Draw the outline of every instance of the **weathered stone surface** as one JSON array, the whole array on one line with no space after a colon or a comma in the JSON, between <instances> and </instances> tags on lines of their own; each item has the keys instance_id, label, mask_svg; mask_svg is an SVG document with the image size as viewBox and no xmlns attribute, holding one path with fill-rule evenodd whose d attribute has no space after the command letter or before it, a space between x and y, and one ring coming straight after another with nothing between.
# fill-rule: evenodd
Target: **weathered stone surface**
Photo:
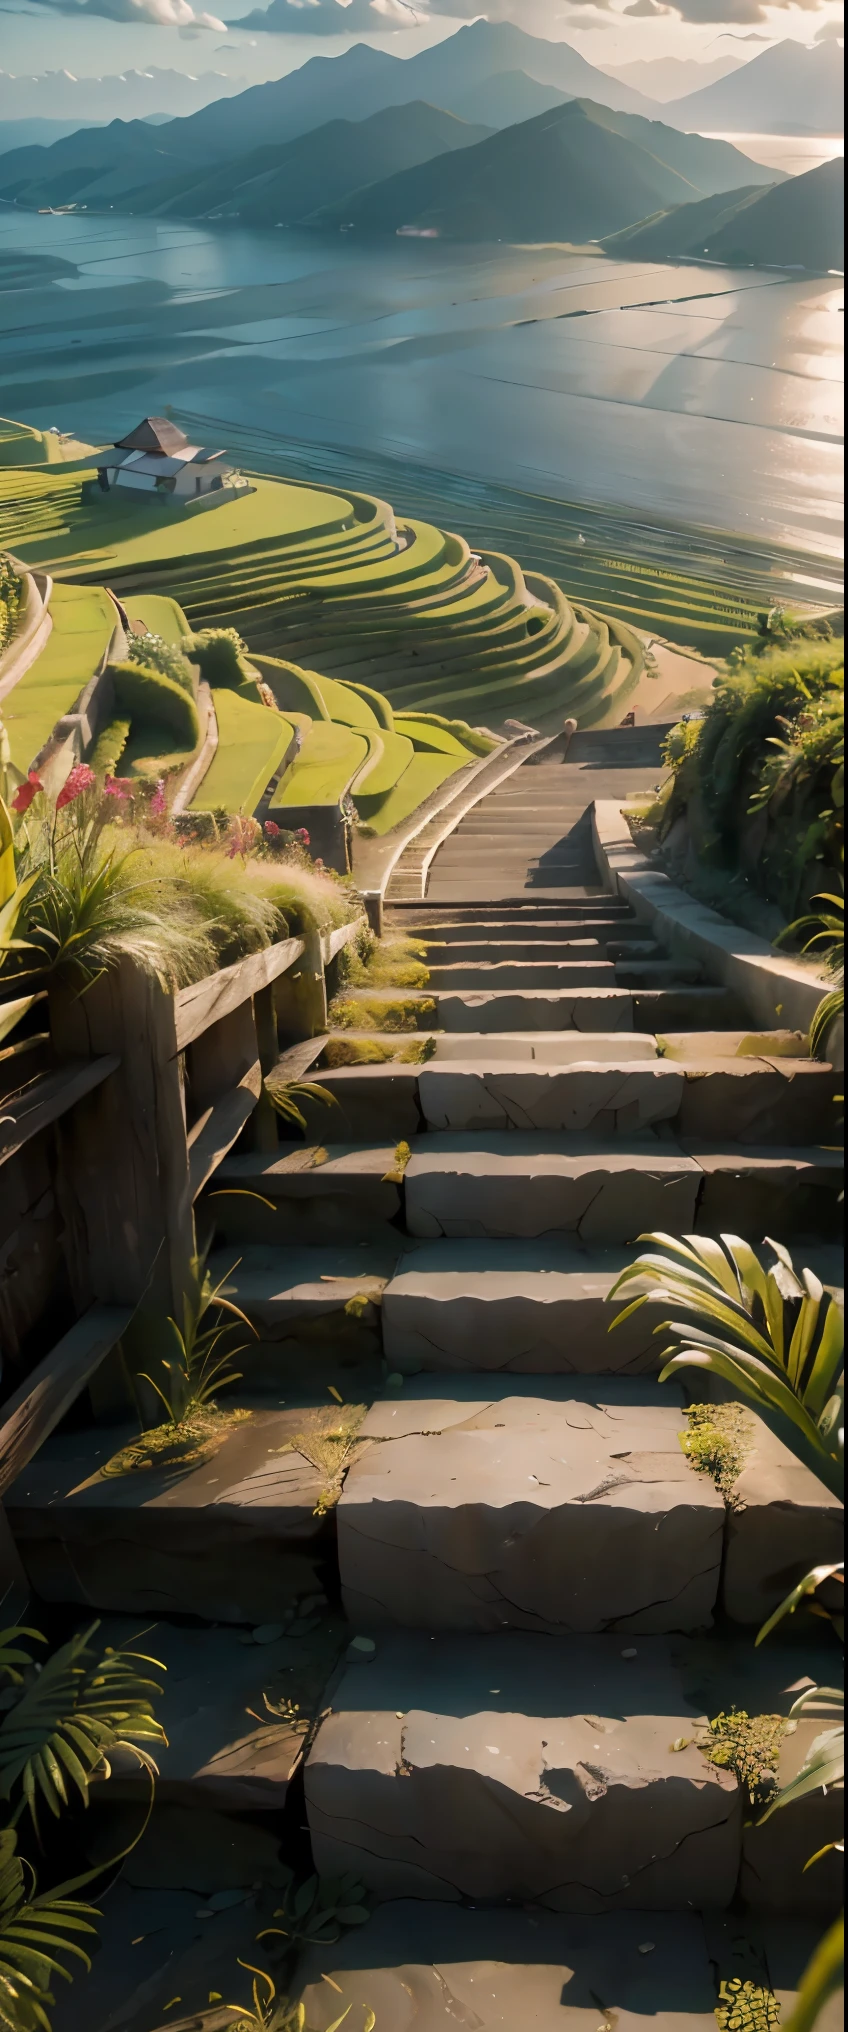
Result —
<instances>
[{"instance_id":1,"label":"weathered stone surface","mask_svg":"<svg viewBox=\"0 0 848 2032\"><path fill-rule=\"evenodd\" d=\"M551 1132L545 1135L516 1131L499 1134L438 1133L416 1140L405 1180L407 1227L411 1234L423 1237L499 1236L534 1237L555 1233L576 1235L589 1247L634 1240L639 1233L653 1228L683 1233L694 1227L701 1167L671 1143L603 1145Z\"/></svg>"},{"instance_id":2,"label":"weathered stone surface","mask_svg":"<svg viewBox=\"0 0 848 2032\"><path fill-rule=\"evenodd\" d=\"M198 1890L144 1889L131 1886L124 1876L105 1895L90 1974L81 1972L70 1984L56 1982L56 2003L50 2014L54 2032L150 2032L155 2028L192 2023L191 2012L213 2032L233 2021L233 2013L217 2018L208 2002L210 1990L229 2000L249 2002L252 1977L239 1967L239 1959L256 1961L256 1931L272 1922L278 1893L255 1894L246 1882L240 1902L216 1910Z\"/></svg>"},{"instance_id":3,"label":"weathered stone surface","mask_svg":"<svg viewBox=\"0 0 848 2032\"><path fill-rule=\"evenodd\" d=\"M562 1642L530 1637L412 1639L395 1635L382 1638L370 1673L346 1672L309 1756L305 1774L307 1809L316 1868L328 1876L355 1869L377 1895L528 1901L568 1913L622 1909L684 1911L703 1901L721 1907L733 1897L740 1857L742 1802L736 1779L708 1763L691 1739L697 1717L686 1697L679 1673L661 1642L646 1639L625 1667L618 1642L605 1638ZM684 1750L670 1747L682 1737L690 1738Z\"/></svg>"},{"instance_id":4,"label":"weathered stone surface","mask_svg":"<svg viewBox=\"0 0 848 2032\"><path fill-rule=\"evenodd\" d=\"M698 1199L697 1230L714 1236L724 1232L772 1236L790 1242L800 1235L821 1239L839 1239L842 1228L841 1194L844 1166L841 1152L810 1148L765 1147L734 1150L730 1141L719 1147L688 1138L682 1146L696 1160L703 1176Z\"/></svg>"},{"instance_id":5,"label":"weathered stone surface","mask_svg":"<svg viewBox=\"0 0 848 2032\"><path fill-rule=\"evenodd\" d=\"M753 1421L756 1437L734 1489L734 1502L728 1514L722 1593L724 1608L734 1622L757 1624L763 1622L801 1577L815 1565L837 1560L842 1556L843 1510L841 1503L758 1418Z\"/></svg>"},{"instance_id":6,"label":"weathered stone surface","mask_svg":"<svg viewBox=\"0 0 848 2032\"><path fill-rule=\"evenodd\" d=\"M260 1642L250 1641L252 1632L179 1626L160 1621L148 1626L140 1642L138 1619L109 1618L102 1626L97 1642L142 1652L163 1667L161 1677L153 1665L149 1675L161 1688L153 1703L168 1740L155 1751L159 1771L154 1812L162 1805L236 1813L279 1812L284 1806L289 1782L300 1764L307 1725L319 1709L324 1686L349 1638L349 1629L337 1612L325 1608L318 1617L286 1610L276 1625L259 1626ZM132 1756L112 1754L109 1799L147 1798L149 1782Z\"/></svg>"},{"instance_id":7,"label":"weathered stone surface","mask_svg":"<svg viewBox=\"0 0 848 2032\"><path fill-rule=\"evenodd\" d=\"M618 982L615 966L601 958L581 960L534 960L516 961L494 957L487 961L447 963L429 966L429 989L440 996L447 990L530 989L601 989L629 985L626 981Z\"/></svg>"},{"instance_id":8,"label":"weathered stone surface","mask_svg":"<svg viewBox=\"0 0 848 2032\"><path fill-rule=\"evenodd\" d=\"M419 1093L425 1120L435 1129L469 1129L534 1128L602 1136L643 1133L656 1124L671 1122L677 1115L685 1082L680 1068L661 1061L627 1063L623 1052L617 1065L576 1064L567 1068L539 1063L527 1069L511 1066L506 1051L502 1059L478 1070L471 1055L466 1062L443 1068L435 1061L420 1068Z\"/></svg>"},{"instance_id":9,"label":"weathered stone surface","mask_svg":"<svg viewBox=\"0 0 848 2032\"><path fill-rule=\"evenodd\" d=\"M227 1290L254 1327L257 1339L245 1337L235 1363L247 1390L284 1388L302 1394L303 1386L336 1379L327 1374L326 1362L346 1367L381 1361L380 1309L382 1294L399 1256L400 1236L380 1248L355 1245L294 1249L252 1246L243 1248L227 1281ZM210 1258L210 1273L217 1281L235 1261L234 1250L220 1250Z\"/></svg>"},{"instance_id":10,"label":"weathered stone surface","mask_svg":"<svg viewBox=\"0 0 848 2032\"><path fill-rule=\"evenodd\" d=\"M628 1250L584 1252L577 1246L553 1242L455 1240L421 1245L415 1253L402 1257L383 1297L382 1314L384 1352L391 1367L410 1374L423 1370L511 1371L532 1374L656 1374L660 1345L653 1335L657 1314L646 1306L610 1334L617 1310L607 1300L616 1277L630 1259Z\"/></svg>"},{"instance_id":11,"label":"weathered stone surface","mask_svg":"<svg viewBox=\"0 0 848 2032\"><path fill-rule=\"evenodd\" d=\"M199 1461L118 1473L103 1472L120 1447L137 1439L137 1431L114 1428L54 1436L14 1483L6 1503L11 1525L32 1584L45 1600L137 1612L193 1614L225 1622L272 1622L299 1596L323 1584L324 1564L332 1549L332 1524L314 1515L324 1478L299 1452L279 1451L303 1429L308 1412L258 1409L246 1422L231 1427L217 1450Z\"/></svg>"},{"instance_id":12,"label":"weathered stone surface","mask_svg":"<svg viewBox=\"0 0 848 2032\"><path fill-rule=\"evenodd\" d=\"M231 1195L215 1201L216 1233L230 1244L265 1242L270 1245L313 1246L345 1240L369 1239L398 1214L402 1198L397 1183L387 1181L398 1137L390 1131L374 1134L374 1123L364 1144L321 1142L319 1138L351 1133L338 1108L324 1108L322 1124L316 1120L314 1138L310 1143L281 1147L279 1156L266 1157L251 1153L231 1153L215 1173L215 1191ZM274 1211L239 1195L252 1193L274 1202Z\"/></svg>"},{"instance_id":13,"label":"weathered stone surface","mask_svg":"<svg viewBox=\"0 0 848 2032\"><path fill-rule=\"evenodd\" d=\"M830 1067L803 1060L744 1057L732 1060L717 1058L683 1066L685 1078L677 1125L680 1136L687 1139L728 1134L739 1144L810 1143L820 1136L825 1141L833 1129L835 1077Z\"/></svg>"},{"instance_id":14,"label":"weathered stone surface","mask_svg":"<svg viewBox=\"0 0 848 2032\"><path fill-rule=\"evenodd\" d=\"M798 1031L779 1030L769 1033L753 1031L750 1025L745 1028L727 1029L671 1031L664 1032L660 1039L664 1055L679 1062L743 1058L766 1059L771 1063L777 1057L809 1061L808 1040Z\"/></svg>"},{"instance_id":15,"label":"weathered stone surface","mask_svg":"<svg viewBox=\"0 0 848 2032\"><path fill-rule=\"evenodd\" d=\"M477 1033L524 1030L632 1031L632 998L625 990L613 987L569 989L548 989L469 991L441 990L437 996L438 1022L446 1033Z\"/></svg>"},{"instance_id":16,"label":"weathered stone surface","mask_svg":"<svg viewBox=\"0 0 848 2032\"><path fill-rule=\"evenodd\" d=\"M308 1125L308 1134L317 1138L339 1129L348 1137L379 1141L406 1139L417 1133L421 1126L418 1098L418 1066L395 1065L367 1065L329 1070L320 1069L316 1076L321 1087L333 1096L336 1106L330 1110L326 1103L304 1099L300 1104Z\"/></svg>"},{"instance_id":17,"label":"weathered stone surface","mask_svg":"<svg viewBox=\"0 0 848 2032\"><path fill-rule=\"evenodd\" d=\"M658 1060L656 1040L646 1035L629 1034L624 1039L620 1030L609 1033L596 1032L588 1039L583 1035L560 1029L551 1031L506 1031L499 1033L437 1035L433 1064L438 1066L461 1060L475 1065L500 1060L555 1065L633 1063Z\"/></svg>"},{"instance_id":18,"label":"weathered stone surface","mask_svg":"<svg viewBox=\"0 0 848 2032\"><path fill-rule=\"evenodd\" d=\"M471 1397L477 1379L440 1400L419 1386L415 1400L374 1404L361 1429L365 1445L348 1474L337 1514L339 1562L346 1610L352 1620L431 1630L525 1629L560 1634L614 1629L658 1632L708 1627L718 1588L725 1505L707 1478L693 1474L679 1446L680 1410L657 1386L645 1383L565 1384L545 1396L509 1395L503 1383L487 1399Z\"/></svg>"}]
</instances>

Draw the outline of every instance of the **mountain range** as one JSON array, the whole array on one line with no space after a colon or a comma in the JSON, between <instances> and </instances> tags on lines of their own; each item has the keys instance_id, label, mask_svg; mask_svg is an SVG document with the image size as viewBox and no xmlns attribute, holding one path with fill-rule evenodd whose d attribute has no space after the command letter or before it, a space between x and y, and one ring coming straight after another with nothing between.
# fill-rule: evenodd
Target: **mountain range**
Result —
<instances>
[{"instance_id":1,"label":"mountain range","mask_svg":"<svg viewBox=\"0 0 848 2032\"><path fill-rule=\"evenodd\" d=\"M748 188L682 205L607 238L604 249L618 258L662 259L694 257L731 265L797 267L819 272L844 268L844 207L842 162L834 159L766 191Z\"/></svg>"},{"instance_id":2,"label":"mountain range","mask_svg":"<svg viewBox=\"0 0 848 2032\"><path fill-rule=\"evenodd\" d=\"M760 53L733 74L664 106L664 117L689 130L705 132L759 132L840 134L843 130L844 102L841 51L833 40L807 49L794 40L787 40Z\"/></svg>"},{"instance_id":3,"label":"mountain range","mask_svg":"<svg viewBox=\"0 0 848 2032\"><path fill-rule=\"evenodd\" d=\"M726 52L722 56L706 61L673 57L642 59L627 64L608 66L608 74L633 87L658 103L665 103L707 86L744 65L745 59L736 53Z\"/></svg>"},{"instance_id":4,"label":"mountain range","mask_svg":"<svg viewBox=\"0 0 848 2032\"><path fill-rule=\"evenodd\" d=\"M310 226L353 227L364 232L397 232L405 227L434 231L446 238L463 240L546 241L582 242L600 238L621 226L640 220L659 209L739 186L739 181L772 183L775 172L760 169L728 144L685 135L658 122L616 112L584 100L574 100L496 134L459 156L442 156L377 183L312 216Z\"/></svg>"}]
</instances>

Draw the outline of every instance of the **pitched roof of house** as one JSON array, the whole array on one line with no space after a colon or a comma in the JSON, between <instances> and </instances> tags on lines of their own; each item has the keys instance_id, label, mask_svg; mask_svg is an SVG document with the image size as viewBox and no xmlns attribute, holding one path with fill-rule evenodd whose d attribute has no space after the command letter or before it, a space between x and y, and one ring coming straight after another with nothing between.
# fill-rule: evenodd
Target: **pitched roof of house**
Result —
<instances>
[{"instance_id":1,"label":"pitched roof of house","mask_svg":"<svg viewBox=\"0 0 848 2032\"><path fill-rule=\"evenodd\" d=\"M167 419L156 417L147 417L122 439L116 442L116 448L142 451L167 455L176 453L188 445L188 440L180 428Z\"/></svg>"}]
</instances>

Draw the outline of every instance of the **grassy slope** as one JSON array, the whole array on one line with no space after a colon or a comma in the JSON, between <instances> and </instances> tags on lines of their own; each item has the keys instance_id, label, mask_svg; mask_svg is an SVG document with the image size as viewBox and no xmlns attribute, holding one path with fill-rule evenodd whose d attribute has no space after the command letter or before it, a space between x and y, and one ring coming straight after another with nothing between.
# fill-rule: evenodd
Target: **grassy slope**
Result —
<instances>
[{"instance_id":1,"label":"grassy slope","mask_svg":"<svg viewBox=\"0 0 848 2032\"><path fill-rule=\"evenodd\" d=\"M111 639L118 615L105 589L68 587L55 585L49 602L53 627L44 648L4 701L4 716L14 766L24 774L53 731L58 719L72 710L80 694L95 671Z\"/></svg>"},{"instance_id":2,"label":"grassy slope","mask_svg":"<svg viewBox=\"0 0 848 2032\"><path fill-rule=\"evenodd\" d=\"M272 801L271 810L317 805L337 804L353 775L365 759L367 752L366 740L347 727L323 721L315 721L294 764L288 770Z\"/></svg>"},{"instance_id":3,"label":"grassy slope","mask_svg":"<svg viewBox=\"0 0 848 2032\"><path fill-rule=\"evenodd\" d=\"M472 758L467 756L464 761L454 756L416 753L400 779L374 812L363 810L362 814L376 833L382 836L414 813L419 805Z\"/></svg>"},{"instance_id":4,"label":"grassy slope","mask_svg":"<svg viewBox=\"0 0 848 2032\"><path fill-rule=\"evenodd\" d=\"M212 695L218 726L219 745L210 767L191 803L194 810L213 810L219 807L250 815L260 802L291 741L293 729L290 721L262 706L241 698L237 691L216 689Z\"/></svg>"},{"instance_id":5,"label":"grassy slope","mask_svg":"<svg viewBox=\"0 0 848 2032\"><path fill-rule=\"evenodd\" d=\"M254 481L255 492L199 512L180 513L144 497L140 502L98 492L91 471L64 476L27 475L24 505L9 473L0 497L0 544L9 542L26 563L73 569L75 575L110 576L129 567L197 558L204 561L223 555L231 557L244 550L279 539L293 540L339 528L351 517L350 503L339 495L262 480Z\"/></svg>"},{"instance_id":6,"label":"grassy slope","mask_svg":"<svg viewBox=\"0 0 848 2032\"><path fill-rule=\"evenodd\" d=\"M122 603L130 620L138 619L143 621L150 633L155 634L171 645L179 647L184 637L190 632L187 620L177 602L167 596L158 593L128 596Z\"/></svg>"}]
</instances>

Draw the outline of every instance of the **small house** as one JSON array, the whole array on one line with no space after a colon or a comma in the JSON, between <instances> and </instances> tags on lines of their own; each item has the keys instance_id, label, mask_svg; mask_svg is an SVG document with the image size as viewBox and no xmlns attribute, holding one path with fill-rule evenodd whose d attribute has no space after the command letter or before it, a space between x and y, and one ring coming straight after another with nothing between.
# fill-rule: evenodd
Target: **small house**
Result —
<instances>
[{"instance_id":1,"label":"small house","mask_svg":"<svg viewBox=\"0 0 848 2032\"><path fill-rule=\"evenodd\" d=\"M190 444L184 432L167 418L147 417L117 443L98 468L98 481L103 492L118 489L176 498L181 503L204 496L250 490L247 483L226 460L225 451Z\"/></svg>"}]
</instances>

